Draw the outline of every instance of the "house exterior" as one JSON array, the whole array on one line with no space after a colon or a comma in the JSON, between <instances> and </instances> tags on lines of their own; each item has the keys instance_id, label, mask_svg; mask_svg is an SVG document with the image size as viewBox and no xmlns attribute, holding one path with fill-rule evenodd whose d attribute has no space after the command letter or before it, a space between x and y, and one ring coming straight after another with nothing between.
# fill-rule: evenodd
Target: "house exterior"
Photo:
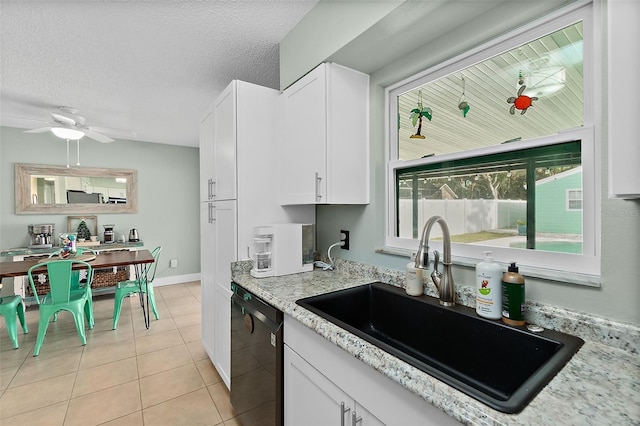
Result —
<instances>
[{"instance_id":1,"label":"house exterior","mask_svg":"<svg viewBox=\"0 0 640 426\"><path fill-rule=\"evenodd\" d=\"M536 231L544 233L567 234L582 234L582 167L575 168L543 179L536 182Z\"/></svg>"}]
</instances>

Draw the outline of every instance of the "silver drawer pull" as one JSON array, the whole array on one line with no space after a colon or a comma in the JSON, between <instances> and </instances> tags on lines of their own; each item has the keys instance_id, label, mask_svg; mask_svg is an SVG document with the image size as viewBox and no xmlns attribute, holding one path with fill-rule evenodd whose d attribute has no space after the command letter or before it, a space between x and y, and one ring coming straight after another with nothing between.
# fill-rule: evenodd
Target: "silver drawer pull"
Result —
<instances>
[{"instance_id":1,"label":"silver drawer pull","mask_svg":"<svg viewBox=\"0 0 640 426\"><path fill-rule=\"evenodd\" d=\"M346 415L350 410L350 408L346 407L344 402L341 402L341 422L341 426L345 426L345 420L344 422L345 417L345 413Z\"/></svg>"}]
</instances>

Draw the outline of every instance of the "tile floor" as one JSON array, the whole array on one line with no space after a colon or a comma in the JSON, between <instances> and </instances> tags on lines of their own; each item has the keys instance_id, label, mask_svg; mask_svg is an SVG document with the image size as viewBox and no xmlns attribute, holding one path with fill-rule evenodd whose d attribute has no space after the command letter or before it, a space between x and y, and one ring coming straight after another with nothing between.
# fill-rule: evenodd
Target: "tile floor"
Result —
<instances>
[{"instance_id":1,"label":"tile floor","mask_svg":"<svg viewBox=\"0 0 640 426\"><path fill-rule=\"evenodd\" d=\"M0 320L0 422L3 426L24 425L239 425L234 416L226 387L212 365L200 342L200 282L155 287L160 320L151 319L150 329L145 329L138 297L133 297L125 304L116 330L112 330L113 296L94 297L95 328L87 331L87 345L82 347L70 313L61 313L56 323L50 323L39 357L33 357L38 321L38 310L34 306L27 309L28 334L24 335L19 327L19 349L14 350L8 337L4 320Z\"/></svg>"}]
</instances>

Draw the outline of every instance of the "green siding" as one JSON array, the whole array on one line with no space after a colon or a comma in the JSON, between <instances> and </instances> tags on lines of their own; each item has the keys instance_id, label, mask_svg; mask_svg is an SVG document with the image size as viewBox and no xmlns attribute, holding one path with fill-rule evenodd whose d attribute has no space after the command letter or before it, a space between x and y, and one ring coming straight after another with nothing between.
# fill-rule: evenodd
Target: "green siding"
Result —
<instances>
[{"instance_id":1,"label":"green siding","mask_svg":"<svg viewBox=\"0 0 640 426\"><path fill-rule=\"evenodd\" d=\"M541 182L536 185L536 231L544 233L577 234L582 234L582 210L567 210L567 194L568 190L577 189L582 189L582 172L566 175L558 174L556 180L552 180Z\"/></svg>"}]
</instances>

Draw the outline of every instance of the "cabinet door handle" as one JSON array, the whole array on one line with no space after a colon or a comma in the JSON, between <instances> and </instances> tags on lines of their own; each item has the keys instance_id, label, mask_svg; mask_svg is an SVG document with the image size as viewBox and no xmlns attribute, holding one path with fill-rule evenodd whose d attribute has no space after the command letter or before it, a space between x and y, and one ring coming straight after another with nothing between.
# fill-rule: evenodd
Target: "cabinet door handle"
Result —
<instances>
[{"instance_id":1,"label":"cabinet door handle","mask_svg":"<svg viewBox=\"0 0 640 426\"><path fill-rule=\"evenodd\" d=\"M345 406L345 402L341 402L340 406L341 414L341 421L340 425L343 426L345 426L345 420L344 422L345 417L345 413L346 415L350 410L350 408Z\"/></svg>"},{"instance_id":2,"label":"cabinet door handle","mask_svg":"<svg viewBox=\"0 0 640 426\"><path fill-rule=\"evenodd\" d=\"M214 200L215 200L216 196L216 181L212 179L212 190L211 199Z\"/></svg>"},{"instance_id":3,"label":"cabinet door handle","mask_svg":"<svg viewBox=\"0 0 640 426\"><path fill-rule=\"evenodd\" d=\"M357 426L359 422L360 424L362 421L362 416L358 417L355 411L352 414L352 426Z\"/></svg>"},{"instance_id":4,"label":"cabinet door handle","mask_svg":"<svg viewBox=\"0 0 640 426\"><path fill-rule=\"evenodd\" d=\"M208 180L208 200L211 200L212 192L212 180L210 177Z\"/></svg>"},{"instance_id":5,"label":"cabinet door handle","mask_svg":"<svg viewBox=\"0 0 640 426\"><path fill-rule=\"evenodd\" d=\"M320 202L322 197L320 194L320 183L322 179L319 175L317 171L315 174L315 190L316 202Z\"/></svg>"}]
</instances>

